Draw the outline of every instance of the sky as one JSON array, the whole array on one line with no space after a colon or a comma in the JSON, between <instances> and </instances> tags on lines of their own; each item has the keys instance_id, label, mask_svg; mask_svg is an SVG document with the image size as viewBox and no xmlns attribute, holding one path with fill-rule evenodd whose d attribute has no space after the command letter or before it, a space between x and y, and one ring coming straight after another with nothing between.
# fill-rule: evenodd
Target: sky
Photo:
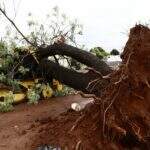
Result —
<instances>
[{"instance_id":1,"label":"sky","mask_svg":"<svg viewBox=\"0 0 150 150\"><path fill-rule=\"evenodd\" d=\"M26 28L25 23L27 19L27 14L30 12L39 19L42 19L51 9L57 5L61 11L71 18L77 18L79 22L83 25L83 34L78 40L79 44L83 44L89 49L93 47L99 46L103 48L108 51L112 50L114 48L122 51L128 38L129 30L132 26L133 27L136 23L149 24L150 20L150 10L149 8L150 4L150 0L4 0L5 5L8 16L12 17L13 19L15 15L14 10L18 11L14 21L22 32L26 32ZM9 22L5 21L1 21L1 26L5 25ZM2 33L3 28L1 28L0 33Z\"/></svg>"}]
</instances>

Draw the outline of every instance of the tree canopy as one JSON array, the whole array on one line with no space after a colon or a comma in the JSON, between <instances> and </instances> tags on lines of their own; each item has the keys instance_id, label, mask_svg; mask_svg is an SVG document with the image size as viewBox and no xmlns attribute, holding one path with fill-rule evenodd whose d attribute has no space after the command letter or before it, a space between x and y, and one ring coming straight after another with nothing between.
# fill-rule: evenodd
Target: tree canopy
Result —
<instances>
[{"instance_id":1,"label":"tree canopy","mask_svg":"<svg viewBox=\"0 0 150 150\"><path fill-rule=\"evenodd\" d=\"M118 50L116 49L112 49L110 53L112 55L119 55L120 54Z\"/></svg>"},{"instance_id":2,"label":"tree canopy","mask_svg":"<svg viewBox=\"0 0 150 150\"><path fill-rule=\"evenodd\" d=\"M109 57L109 53L106 52L103 48L99 47L95 47L93 48L89 51L101 59L106 58L108 55Z\"/></svg>"}]
</instances>

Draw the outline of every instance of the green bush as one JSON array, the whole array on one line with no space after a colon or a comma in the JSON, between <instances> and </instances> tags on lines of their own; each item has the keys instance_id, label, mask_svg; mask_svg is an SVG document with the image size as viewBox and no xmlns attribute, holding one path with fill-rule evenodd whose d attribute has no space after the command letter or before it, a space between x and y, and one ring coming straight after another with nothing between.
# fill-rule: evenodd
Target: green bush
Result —
<instances>
[{"instance_id":1,"label":"green bush","mask_svg":"<svg viewBox=\"0 0 150 150\"><path fill-rule=\"evenodd\" d=\"M109 57L109 53L106 52L103 48L99 47L95 47L93 48L89 51L101 59L103 59L107 57L108 55Z\"/></svg>"},{"instance_id":2,"label":"green bush","mask_svg":"<svg viewBox=\"0 0 150 150\"><path fill-rule=\"evenodd\" d=\"M2 102L0 102L0 112L6 112L14 110L13 109L13 105L12 104L14 99L13 94L11 91L9 94L8 92L8 94L5 98L4 96L4 101Z\"/></svg>"},{"instance_id":3,"label":"green bush","mask_svg":"<svg viewBox=\"0 0 150 150\"><path fill-rule=\"evenodd\" d=\"M64 96L74 93L74 89L71 88L65 85L63 85L63 89L61 91L55 90L53 95L56 97L60 96Z\"/></svg>"},{"instance_id":4,"label":"green bush","mask_svg":"<svg viewBox=\"0 0 150 150\"><path fill-rule=\"evenodd\" d=\"M20 37L19 33L12 31L14 30L10 27L9 26L6 30L6 35L0 41L0 83L4 83L2 84L9 86L9 88L11 88L13 93L21 91L22 93L22 87L19 82L22 76L25 79L30 79L30 73L32 73L33 77L34 72L32 67L27 68L26 65L23 64L23 60L27 54L32 53L37 49L33 46L29 45L29 43L23 40ZM70 20L65 14L61 14L57 6L53 9L53 13L48 14L45 19L50 23L46 24L45 25L45 20L42 24L41 22L37 20L33 20L33 19L34 18L30 12L29 16L28 25L28 30L29 32L25 36L26 38L37 46L45 46L51 44L52 44L62 35L64 36L66 41L64 42L74 45L76 45L76 36L82 35L82 26L76 19L74 20ZM32 88L27 90L27 97L29 101L27 102L30 104L37 104L40 98L43 84L47 85L47 84L51 85L51 83L43 81L39 84L38 82L35 87ZM6 96L4 99L4 102L0 102L0 111L6 112L13 109L12 101L6 100L11 98ZM67 60L68 63L70 67L77 70L80 69L80 64L74 60L69 59L65 57L59 56L58 60ZM69 93L70 88L69 88L65 86L64 87L62 91L55 90L53 94L53 96L60 96L65 95ZM53 56L49 59L53 60ZM17 46L17 45L21 45L22 46ZM29 67L32 64L30 63Z\"/></svg>"},{"instance_id":5,"label":"green bush","mask_svg":"<svg viewBox=\"0 0 150 150\"><path fill-rule=\"evenodd\" d=\"M29 104L37 104L39 99L40 99L40 94L33 89L28 89L27 93L28 103Z\"/></svg>"},{"instance_id":6,"label":"green bush","mask_svg":"<svg viewBox=\"0 0 150 150\"><path fill-rule=\"evenodd\" d=\"M119 55L120 54L118 50L117 49L113 49L110 53L112 55Z\"/></svg>"}]
</instances>

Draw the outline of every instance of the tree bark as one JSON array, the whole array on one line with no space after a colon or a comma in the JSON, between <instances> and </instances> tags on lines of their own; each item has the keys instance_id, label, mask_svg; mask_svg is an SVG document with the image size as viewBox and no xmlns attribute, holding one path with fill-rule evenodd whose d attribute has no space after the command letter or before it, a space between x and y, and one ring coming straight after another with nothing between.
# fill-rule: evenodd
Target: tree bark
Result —
<instances>
[{"instance_id":1,"label":"tree bark","mask_svg":"<svg viewBox=\"0 0 150 150\"><path fill-rule=\"evenodd\" d=\"M55 43L52 45L50 45L44 48L42 47L39 48L37 52L37 56L39 59L40 60L43 58L47 58L48 56L59 55L65 55L77 60L78 61L88 66L89 67L93 68L98 71L101 72L102 75L106 75L110 73L112 71L110 67L103 61L98 58L98 57L94 55L89 52L83 50L66 44L59 44Z\"/></svg>"},{"instance_id":2,"label":"tree bark","mask_svg":"<svg viewBox=\"0 0 150 150\"><path fill-rule=\"evenodd\" d=\"M86 72L88 73L83 73L72 70L59 65L60 64L58 64L46 59L44 59L40 62L39 66L42 73L43 72L44 77L49 80L49 79L54 78L58 80L62 83L67 85L77 90L84 91L82 92L88 93L92 93L98 95L100 95L100 88L101 88L106 84L108 84L108 81L104 79L102 79L99 83L102 83L103 81L103 86L98 86L98 88L93 88L93 90L91 90L93 84L87 88L90 82L96 79L100 78L101 77L97 74L91 71ZM102 84L98 84L100 85Z\"/></svg>"},{"instance_id":3,"label":"tree bark","mask_svg":"<svg viewBox=\"0 0 150 150\"><path fill-rule=\"evenodd\" d=\"M37 52L39 63L38 63L32 55L29 55L23 59L22 65L25 67L30 68L30 72L29 72L22 78L27 78L32 76L34 77L43 78L43 77L47 80L51 81L54 78L58 80L62 83L67 85L77 90L84 91L82 92L88 93L92 93L98 95L100 95L100 89L103 89L108 83L109 82L104 79L100 79L100 75L96 73L91 70L86 72L86 73L76 71L59 65L59 64L52 61L48 60L48 56L59 55L65 55L75 59L80 62L88 66L93 68L99 72L103 75L105 75L111 72L111 70L109 66L104 62L94 55L88 52L66 44L58 44L54 44L49 46L45 48L39 48ZM98 83L97 82L95 88L94 85L95 83L90 84L89 88L87 88L90 82L99 78L99 82ZM19 74L15 74L15 78L19 78Z\"/></svg>"}]
</instances>

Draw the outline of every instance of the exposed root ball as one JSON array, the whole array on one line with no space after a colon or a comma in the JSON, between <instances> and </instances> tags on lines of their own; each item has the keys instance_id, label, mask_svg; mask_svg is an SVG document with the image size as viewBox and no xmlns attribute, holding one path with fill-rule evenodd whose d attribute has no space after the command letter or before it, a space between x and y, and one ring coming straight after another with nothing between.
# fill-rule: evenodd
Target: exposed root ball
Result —
<instances>
[{"instance_id":1,"label":"exposed root ball","mask_svg":"<svg viewBox=\"0 0 150 150\"><path fill-rule=\"evenodd\" d=\"M118 71L114 72L111 76L111 82L109 86L105 90L103 97L104 101L103 102L103 106L104 108L103 113L104 117L103 122L103 133L107 138L111 134L117 134L117 140L123 141L123 139L131 138L136 144L139 143L145 144L149 142L147 137L150 137L150 29L141 25L137 25L137 26L131 29L129 39L125 47L122 57L123 62ZM128 145L128 142L125 144Z\"/></svg>"}]
</instances>

